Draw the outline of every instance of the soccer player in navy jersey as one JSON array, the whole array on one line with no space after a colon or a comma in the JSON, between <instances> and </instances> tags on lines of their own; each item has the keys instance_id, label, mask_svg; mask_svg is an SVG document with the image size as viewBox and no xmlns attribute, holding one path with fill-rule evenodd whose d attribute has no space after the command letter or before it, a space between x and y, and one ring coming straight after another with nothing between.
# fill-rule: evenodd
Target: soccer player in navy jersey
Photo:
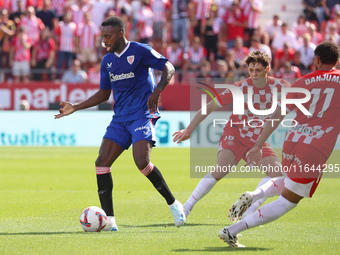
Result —
<instances>
[{"instance_id":1,"label":"soccer player in navy jersey","mask_svg":"<svg viewBox=\"0 0 340 255\"><path fill-rule=\"evenodd\" d=\"M158 106L160 95L174 74L175 69L171 63L148 45L126 40L124 21L118 17L109 17L101 23L101 35L103 39L103 44L107 49L109 53L104 56L101 67L100 89L93 95L84 101L76 103L61 102L60 114L55 115L56 119L70 114L76 111L97 105L108 100L112 90L114 98L114 114L111 122L103 138L98 157L95 163L96 169L99 198L103 209L108 217L108 224L104 230L113 231L118 231L114 216L112 196L113 183L111 173L111 166L124 150L129 148L132 143L134 161L139 170L149 179L156 189L165 199L174 218L175 224L178 227L184 224L186 219L182 204L174 198L161 173L157 167L151 163L150 156L152 148L155 144L155 125L159 117ZM159 83L157 85L152 69L163 70Z\"/></svg>"}]
</instances>

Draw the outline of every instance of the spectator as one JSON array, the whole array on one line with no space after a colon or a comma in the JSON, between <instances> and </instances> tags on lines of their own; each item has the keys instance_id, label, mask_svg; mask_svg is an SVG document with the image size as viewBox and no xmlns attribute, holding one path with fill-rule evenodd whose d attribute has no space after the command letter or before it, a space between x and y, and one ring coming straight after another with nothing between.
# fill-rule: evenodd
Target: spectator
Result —
<instances>
[{"instance_id":1,"label":"spectator","mask_svg":"<svg viewBox=\"0 0 340 255\"><path fill-rule=\"evenodd\" d=\"M304 15L300 15L298 18L298 21L293 23L292 28L292 32L296 34L297 39L301 37L306 33L308 32L308 28L310 23L306 21L306 19Z\"/></svg>"},{"instance_id":2,"label":"spectator","mask_svg":"<svg viewBox=\"0 0 340 255\"><path fill-rule=\"evenodd\" d=\"M182 78L182 70L184 62L184 54L183 50L180 45L178 40L174 39L170 42L172 43L167 47L165 56L168 60L171 64L172 63L176 70L174 77L175 77L175 82L181 82Z\"/></svg>"},{"instance_id":3,"label":"spectator","mask_svg":"<svg viewBox=\"0 0 340 255\"><path fill-rule=\"evenodd\" d=\"M95 23L98 28L100 27L105 17L105 14L112 8L114 3L110 1L100 0L95 0L92 2L91 15L92 21Z\"/></svg>"},{"instance_id":4,"label":"spectator","mask_svg":"<svg viewBox=\"0 0 340 255\"><path fill-rule=\"evenodd\" d=\"M83 68L86 70L94 65L97 60L97 54L96 50L99 46L100 38L100 31L98 27L91 20L91 13L88 12L84 14L84 23L80 24L77 30L76 44L77 52L79 52L78 58L82 64Z\"/></svg>"},{"instance_id":5,"label":"spectator","mask_svg":"<svg viewBox=\"0 0 340 255\"><path fill-rule=\"evenodd\" d=\"M218 39L221 29L221 23L222 21L216 16L217 14L216 8L215 4L211 9L208 17L202 24L202 33L204 36L204 46L207 52L206 56L207 56L208 61L211 57L212 53L214 61L217 57L217 53L218 49L217 50Z\"/></svg>"},{"instance_id":6,"label":"spectator","mask_svg":"<svg viewBox=\"0 0 340 255\"><path fill-rule=\"evenodd\" d=\"M229 72L228 65L226 61L224 60L218 60L217 62L218 66L218 70L217 72L214 76L214 78L218 79L218 82L227 82L229 78L230 79L231 79L233 74L231 73L233 72Z\"/></svg>"},{"instance_id":7,"label":"spectator","mask_svg":"<svg viewBox=\"0 0 340 255\"><path fill-rule=\"evenodd\" d=\"M282 49L285 42L288 42L290 46L294 49L296 49L297 45L296 37L294 33L288 30L288 25L287 23L283 23L281 27L281 31L277 34L275 36L273 40L271 45L273 53L274 54L275 54L277 50Z\"/></svg>"},{"instance_id":8,"label":"spectator","mask_svg":"<svg viewBox=\"0 0 340 255\"><path fill-rule=\"evenodd\" d=\"M337 44L338 46L339 42L339 34L337 32L336 24L334 23L332 23L329 28L329 30L327 34L326 32L325 39L326 40L331 40Z\"/></svg>"},{"instance_id":9,"label":"spectator","mask_svg":"<svg viewBox=\"0 0 340 255\"><path fill-rule=\"evenodd\" d=\"M62 82L69 83L83 83L88 81L88 77L86 72L85 71L81 69L81 64L79 60L78 59L74 59L72 63L70 69L65 72L62 78Z\"/></svg>"},{"instance_id":10,"label":"spectator","mask_svg":"<svg viewBox=\"0 0 340 255\"><path fill-rule=\"evenodd\" d=\"M226 58L225 59L227 63L228 67L228 70L231 72L237 72L239 67L240 67L237 63L235 59L235 54L232 50L228 50L226 54Z\"/></svg>"},{"instance_id":11,"label":"spectator","mask_svg":"<svg viewBox=\"0 0 340 255\"><path fill-rule=\"evenodd\" d=\"M286 61L280 69L275 73L275 77L278 78L282 78L286 80L291 83L292 81L293 83L296 79L301 77L301 73L298 67L296 66L292 66L291 62L287 61Z\"/></svg>"},{"instance_id":12,"label":"spectator","mask_svg":"<svg viewBox=\"0 0 340 255\"><path fill-rule=\"evenodd\" d=\"M325 0L303 0L303 4L302 2L304 8L303 12L307 20L312 21L317 21L319 25L324 19L322 7L322 2Z\"/></svg>"},{"instance_id":13,"label":"spectator","mask_svg":"<svg viewBox=\"0 0 340 255\"><path fill-rule=\"evenodd\" d=\"M8 77L10 72L9 71L7 75L5 71L5 70L9 68L9 58L10 46L11 42L10 41L12 36L14 36L16 31L16 27L13 21L8 19L8 13L7 9L2 9L0 12L0 81L4 81Z\"/></svg>"},{"instance_id":14,"label":"spectator","mask_svg":"<svg viewBox=\"0 0 340 255\"><path fill-rule=\"evenodd\" d=\"M10 49L10 65L12 68L12 72L15 83L21 81L21 77L24 82L29 82L30 78L29 79L30 73L30 60L31 58L30 49L32 45L32 40L25 31L24 27L19 27L17 35L15 35L12 42L12 46Z\"/></svg>"},{"instance_id":15,"label":"spectator","mask_svg":"<svg viewBox=\"0 0 340 255\"><path fill-rule=\"evenodd\" d=\"M200 71L198 75L197 74L197 79L203 80L203 82L210 82L212 80L213 76L211 74L211 65L209 61L205 60L204 60L200 68Z\"/></svg>"},{"instance_id":16,"label":"spectator","mask_svg":"<svg viewBox=\"0 0 340 255\"><path fill-rule=\"evenodd\" d=\"M200 38L197 36L195 36L193 40L192 46L190 47L187 55L188 55L185 61L184 67L183 68L184 70L188 70L196 72L199 71L201 66L203 62L207 57L207 53L206 50L201 44Z\"/></svg>"},{"instance_id":17,"label":"spectator","mask_svg":"<svg viewBox=\"0 0 340 255\"><path fill-rule=\"evenodd\" d=\"M311 38L311 42L315 44L316 45L317 45L323 41L323 36L318 32L317 31L316 26L312 23L311 22L308 28L308 33L310 34Z\"/></svg>"},{"instance_id":18,"label":"spectator","mask_svg":"<svg viewBox=\"0 0 340 255\"><path fill-rule=\"evenodd\" d=\"M58 60L57 67L58 71L57 75L57 79L60 79L61 75L61 70L67 70L74 59L75 57L75 46L76 30L77 26L76 25L72 20L72 15L69 11L64 14L63 21L59 21L59 25L56 31L57 36L57 41L59 45ZM63 69L64 64L65 65L65 69Z\"/></svg>"},{"instance_id":19,"label":"spectator","mask_svg":"<svg viewBox=\"0 0 340 255\"><path fill-rule=\"evenodd\" d=\"M137 29L138 27L139 41L142 43L148 44L150 40L153 35L153 13L150 7L149 0L141 0L142 2L141 8L138 14Z\"/></svg>"},{"instance_id":20,"label":"spectator","mask_svg":"<svg viewBox=\"0 0 340 255\"><path fill-rule=\"evenodd\" d=\"M15 24L18 28L19 22L20 24L21 19L25 14L26 7L25 6L22 0L19 0L15 3L17 3L16 11L12 10L8 12L10 12L9 19L14 21Z\"/></svg>"},{"instance_id":21,"label":"spectator","mask_svg":"<svg viewBox=\"0 0 340 255\"><path fill-rule=\"evenodd\" d=\"M339 35L340 33L340 11L336 12L336 13L334 17L334 19L329 20L327 23L325 31L327 33L329 33L331 25L332 27L333 25L336 29L335 30Z\"/></svg>"},{"instance_id":22,"label":"spectator","mask_svg":"<svg viewBox=\"0 0 340 255\"><path fill-rule=\"evenodd\" d=\"M48 27L50 31L53 31L58 25L58 18L56 12L57 11L52 10L51 7L51 0L43 0L43 6L41 10L37 11L36 16L41 19L41 20L44 24L44 25Z\"/></svg>"},{"instance_id":23,"label":"spectator","mask_svg":"<svg viewBox=\"0 0 340 255\"><path fill-rule=\"evenodd\" d=\"M91 6L92 5L88 4L86 0L75 0L77 1L72 1L66 2L65 6L67 9L67 10L71 12L72 16L72 21L78 26L82 23L84 23L84 14L91 11Z\"/></svg>"},{"instance_id":24,"label":"spectator","mask_svg":"<svg viewBox=\"0 0 340 255\"><path fill-rule=\"evenodd\" d=\"M32 41L32 45L36 44L40 38L40 33L45 27L45 26L41 20L41 19L36 16L35 14L35 10L33 6L29 6L27 9L26 14L24 17L22 17L20 24L20 26L24 27L27 34L31 37Z\"/></svg>"},{"instance_id":25,"label":"spectator","mask_svg":"<svg viewBox=\"0 0 340 255\"><path fill-rule=\"evenodd\" d=\"M240 37L236 37L234 44L234 47L229 50L232 51L235 56L235 62L236 62L238 66L245 64L245 62L244 61L249 52L249 50L247 47L243 46L243 39Z\"/></svg>"},{"instance_id":26,"label":"spectator","mask_svg":"<svg viewBox=\"0 0 340 255\"><path fill-rule=\"evenodd\" d=\"M265 45L270 46L270 38L268 33L260 26L257 26L259 27L255 29L253 36L255 36L259 38L260 38L260 42Z\"/></svg>"},{"instance_id":27,"label":"spectator","mask_svg":"<svg viewBox=\"0 0 340 255\"><path fill-rule=\"evenodd\" d=\"M261 43L260 38L255 36L254 36L251 41L251 47L249 49L249 53L255 51L261 51L265 53L271 58L272 58L272 56L271 49L266 45Z\"/></svg>"},{"instance_id":28,"label":"spectator","mask_svg":"<svg viewBox=\"0 0 340 255\"><path fill-rule=\"evenodd\" d=\"M53 80L52 74L52 70L51 69L54 62L56 50L55 52L55 43L53 39L49 28L45 26L45 28L41 33L41 37L39 41L33 46L31 64L34 69L35 69L33 73L33 80L40 81L42 80L42 74L43 72L47 72L48 76L48 80L51 81Z\"/></svg>"},{"instance_id":29,"label":"spectator","mask_svg":"<svg viewBox=\"0 0 340 255\"><path fill-rule=\"evenodd\" d=\"M280 32L281 32L281 28L282 22L277 14L276 13L273 17L273 20L266 26L265 30L269 35L270 39L270 43L271 43L275 36Z\"/></svg>"},{"instance_id":30,"label":"spectator","mask_svg":"<svg viewBox=\"0 0 340 255\"><path fill-rule=\"evenodd\" d=\"M189 29L190 25L189 20L189 0L173 0L172 2L171 0L172 6L172 13L171 17L172 21L172 38L180 42L184 50L184 52L187 52L189 48Z\"/></svg>"},{"instance_id":31,"label":"spectator","mask_svg":"<svg viewBox=\"0 0 340 255\"><path fill-rule=\"evenodd\" d=\"M203 31L201 27L204 22L205 24L206 19L209 15L211 7L211 1L209 0L193 0L195 17L193 20L194 22L193 27L193 31L195 36L201 36L201 32Z\"/></svg>"},{"instance_id":32,"label":"spectator","mask_svg":"<svg viewBox=\"0 0 340 255\"><path fill-rule=\"evenodd\" d=\"M307 67L301 62L301 52L297 51L294 54L294 62L293 60L292 65L298 67L301 73L301 75L305 75L308 71Z\"/></svg>"},{"instance_id":33,"label":"spectator","mask_svg":"<svg viewBox=\"0 0 340 255\"><path fill-rule=\"evenodd\" d=\"M314 51L316 47L312 42L311 44L311 38L309 34L307 32L303 37L303 45L297 49L301 54L301 61L310 71L311 69L311 65L313 64L314 56Z\"/></svg>"},{"instance_id":34,"label":"spectator","mask_svg":"<svg viewBox=\"0 0 340 255\"><path fill-rule=\"evenodd\" d=\"M153 21L153 35L152 40L153 48L158 52L162 54L163 52L162 46L165 41L166 33L167 33L166 28L168 28L170 24L170 22L166 21L171 19L171 10L170 8L171 4L170 0L152 0L151 3L151 9L153 13L154 16Z\"/></svg>"},{"instance_id":35,"label":"spectator","mask_svg":"<svg viewBox=\"0 0 340 255\"><path fill-rule=\"evenodd\" d=\"M247 20L247 25L245 29L245 33L246 37L245 42L246 42L245 46L250 46L250 41L253 36L255 31L259 26L259 15L263 7L263 3L262 0L240 0L240 7L243 13Z\"/></svg>"},{"instance_id":36,"label":"spectator","mask_svg":"<svg viewBox=\"0 0 340 255\"><path fill-rule=\"evenodd\" d=\"M227 11L225 16L224 17L225 31L224 31L227 43L227 48L230 49L234 46L234 41L238 36L243 37L244 29L247 25L247 21L240 8L239 9L239 4L238 0L234 0L231 7Z\"/></svg>"},{"instance_id":37,"label":"spectator","mask_svg":"<svg viewBox=\"0 0 340 255\"><path fill-rule=\"evenodd\" d=\"M285 43L284 44L284 48L280 50L277 51L274 56L274 71L277 72L287 61L292 62L294 61L294 56L295 52L294 49L290 48L289 43L287 42Z\"/></svg>"}]
</instances>

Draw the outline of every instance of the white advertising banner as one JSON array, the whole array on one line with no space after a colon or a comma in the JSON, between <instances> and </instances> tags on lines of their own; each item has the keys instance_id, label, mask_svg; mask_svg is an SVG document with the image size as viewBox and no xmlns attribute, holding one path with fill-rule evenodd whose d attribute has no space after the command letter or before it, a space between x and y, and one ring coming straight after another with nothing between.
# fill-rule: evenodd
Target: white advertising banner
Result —
<instances>
[{"instance_id":1,"label":"white advertising banner","mask_svg":"<svg viewBox=\"0 0 340 255\"><path fill-rule=\"evenodd\" d=\"M0 111L0 146L100 146L102 138L112 118L112 111L90 111L80 111L60 119L54 119L54 115L58 111ZM157 123L157 138L156 147L190 147L190 146L206 148L217 148L220 137L223 131L223 127L228 119L231 113L221 112L216 112L208 116L196 129L192 135L190 141L186 141L179 144L172 142L172 134L177 131L186 128L190 121L190 112L172 111L163 111L162 116ZM285 132L289 129L280 124L279 127L269 139L268 141L273 148L282 148ZM340 150L340 143L338 138L335 148ZM290 125L290 121L285 121L286 126ZM293 119L288 115L285 119Z\"/></svg>"}]
</instances>

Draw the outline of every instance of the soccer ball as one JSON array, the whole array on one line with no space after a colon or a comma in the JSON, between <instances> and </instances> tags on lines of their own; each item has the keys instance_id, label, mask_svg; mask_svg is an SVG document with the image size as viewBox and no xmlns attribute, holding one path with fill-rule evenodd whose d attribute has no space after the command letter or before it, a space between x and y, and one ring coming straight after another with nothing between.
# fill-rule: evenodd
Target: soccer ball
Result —
<instances>
[{"instance_id":1,"label":"soccer ball","mask_svg":"<svg viewBox=\"0 0 340 255\"><path fill-rule=\"evenodd\" d=\"M104 229L107 223L107 216L105 212L100 208L95 206L91 206L83 210L83 211L80 216L80 223L85 232L99 232L103 229Z\"/></svg>"}]
</instances>

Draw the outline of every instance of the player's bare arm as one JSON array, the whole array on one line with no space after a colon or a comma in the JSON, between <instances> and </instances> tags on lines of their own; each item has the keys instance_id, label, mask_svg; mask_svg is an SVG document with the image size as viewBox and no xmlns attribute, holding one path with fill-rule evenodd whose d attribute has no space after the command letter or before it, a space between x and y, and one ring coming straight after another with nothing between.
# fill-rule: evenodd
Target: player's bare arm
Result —
<instances>
[{"instance_id":1,"label":"player's bare arm","mask_svg":"<svg viewBox=\"0 0 340 255\"><path fill-rule=\"evenodd\" d=\"M55 115L55 119L59 119L60 118L71 114L76 111L94 106L104 102L108 100L110 96L111 92L111 90L100 89L93 95L87 99L81 102L77 103L72 103L64 101L60 103L61 108L59 111L60 113Z\"/></svg>"},{"instance_id":2,"label":"player's bare arm","mask_svg":"<svg viewBox=\"0 0 340 255\"><path fill-rule=\"evenodd\" d=\"M147 104L150 113L154 113L157 108L160 96L160 94L165 88L168 84L173 76L175 72L175 69L173 65L168 61L165 64L161 77L161 78L156 88L155 88L153 93L149 96Z\"/></svg>"},{"instance_id":3,"label":"player's bare arm","mask_svg":"<svg viewBox=\"0 0 340 255\"><path fill-rule=\"evenodd\" d=\"M255 163L257 166L262 157L262 147L266 141L278 126L280 124L284 117L284 115L281 115L281 107L278 106L275 112L272 114L271 119L275 119L280 121L267 122L261 134L258 138L253 148L248 151L247 156L247 164L245 165L253 164Z\"/></svg>"},{"instance_id":4,"label":"player's bare arm","mask_svg":"<svg viewBox=\"0 0 340 255\"><path fill-rule=\"evenodd\" d=\"M186 129L181 130L174 133L173 136L173 142L175 142L179 143L182 141L184 141L190 138L191 134L198 125L211 113L219 108L220 107L213 102L215 101L210 101L207 105L207 113L206 115L202 115L201 112L201 110L198 111L191 122Z\"/></svg>"}]
</instances>

